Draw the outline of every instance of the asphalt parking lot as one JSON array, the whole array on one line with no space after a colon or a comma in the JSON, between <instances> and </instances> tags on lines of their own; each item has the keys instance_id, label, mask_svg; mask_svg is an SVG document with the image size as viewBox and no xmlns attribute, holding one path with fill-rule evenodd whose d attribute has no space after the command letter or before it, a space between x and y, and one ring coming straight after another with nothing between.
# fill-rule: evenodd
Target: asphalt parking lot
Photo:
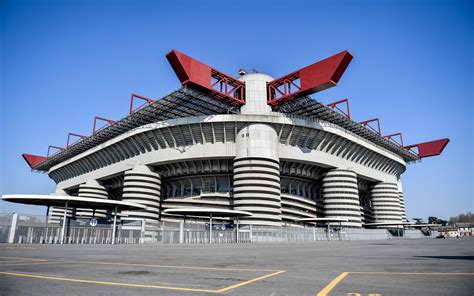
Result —
<instances>
[{"instance_id":1,"label":"asphalt parking lot","mask_svg":"<svg viewBox=\"0 0 474 296\"><path fill-rule=\"evenodd\" d=\"M473 295L474 265L474 238L441 240L433 239L360 241L346 242L287 243L208 245L14 245L0 244L0 295L154 295L213 295L217 294L236 295L392 295Z\"/></svg>"}]
</instances>

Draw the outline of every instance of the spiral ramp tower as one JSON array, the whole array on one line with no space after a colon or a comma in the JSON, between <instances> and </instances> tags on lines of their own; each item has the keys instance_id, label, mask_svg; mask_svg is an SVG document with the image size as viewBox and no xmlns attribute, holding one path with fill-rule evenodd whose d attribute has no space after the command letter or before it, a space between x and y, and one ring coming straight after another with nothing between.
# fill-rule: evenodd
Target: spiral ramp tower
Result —
<instances>
[{"instance_id":1,"label":"spiral ramp tower","mask_svg":"<svg viewBox=\"0 0 474 296\"><path fill-rule=\"evenodd\" d=\"M374 185L371 192L372 203L373 211L376 223L402 223L402 215L400 205L400 198L398 188L398 184L389 182L381 182Z\"/></svg>"},{"instance_id":2,"label":"spiral ramp tower","mask_svg":"<svg viewBox=\"0 0 474 296\"><path fill-rule=\"evenodd\" d=\"M159 174L153 171L150 167L143 165L138 165L129 170L125 171L124 175L124 179L122 200L147 206L147 210L133 211L122 211L122 216L134 219L139 219L145 222L146 228L155 227L160 217L161 180L161 179ZM149 232L145 232L145 241L149 235Z\"/></svg>"},{"instance_id":3,"label":"spiral ramp tower","mask_svg":"<svg viewBox=\"0 0 474 296\"><path fill-rule=\"evenodd\" d=\"M360 205L358 191L357 175L353 171L342 169L333 169L324 176L323 183L323 192L324 214L326 218L344 218L348 220L348 222L341 222L341 225L347 227L358 228L362 227Z\"/></svg>"},{"instance_id":4,"label":"spiral ramp tower","mask_svg":"<svg viewBox=\"0 0 474 296\"><path fill-rule=\"evenodd\" d=\"M108 195L107 191L104 186L99 183L98 181L94 180L88 180L86 183L79 185L78 197L94 198L101 199L108 199ZM107 218L107 210L98 210L79 208L75 208L75 217L94 218Z\"/></svg>"}]
</instances>

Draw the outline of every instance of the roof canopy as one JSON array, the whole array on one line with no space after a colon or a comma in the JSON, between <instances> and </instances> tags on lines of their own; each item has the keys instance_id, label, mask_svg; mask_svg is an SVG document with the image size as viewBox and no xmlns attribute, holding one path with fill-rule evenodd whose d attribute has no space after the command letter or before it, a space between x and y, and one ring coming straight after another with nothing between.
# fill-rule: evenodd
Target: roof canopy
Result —
<instances>
[{"instance_id":1,"label":"roof canopy","mask_svg":"<svg viewBox=\"0 0 474 296\"><path fill-rule=\"evenodd\" d=\"M13 194L11 195L3 195L1 200L5 201L24 204L47 206L57 206L64 207L67 203L69 207L74 207L96 209L113 209L116 207L123 210L146 209L146 206L140 204L129 202L113 200L92 198L80 197L74 196L40 195L18 194Z\"/></svg>"}]
</instances>

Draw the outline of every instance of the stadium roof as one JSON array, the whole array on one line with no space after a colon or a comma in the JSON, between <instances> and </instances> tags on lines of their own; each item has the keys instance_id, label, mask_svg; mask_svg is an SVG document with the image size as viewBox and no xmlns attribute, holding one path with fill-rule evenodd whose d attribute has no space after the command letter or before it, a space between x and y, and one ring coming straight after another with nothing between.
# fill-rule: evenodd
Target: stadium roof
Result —
<instances>
[{"instance_id":1,"label":"stadium roof","mask_svg":"<svg viewBox=\"0 0 474 296\"><path fill-rule=\"evenodd\" d=\"M188 87L183 87L159 99L154 101L138 110L115 122L111 123L90 136L82 139L49 157L44 157L42 161L36 164L30 160L33 155L26 154L22 155L30 165L32 169L40 171L47 171L52 167L60 163L109 140L145 124L177 118L206 115L237 113L238 108L229 103L212 97L201 91ZM281 106L274 108L274 111L323 120L342 127L400 156L406 161L414 161L419 159L418 155L393 143L362 125L351 120L310 97L307 96Z\"/></svg>"},{"instance_id":2,"label":"stadium roof","mask_svg":"<svg viewBox=\"0 0 474 296\"><path fill-rule=\"evenodd\" d=\"M94 121L94 133L88 137L75 134L68 135L79 136L80 140L70 145L65 148L49 146L60 150L53 155L43 156L23 154L24 158L33 170L48 171L51 167L120 135L146 124L177 118L196 116L235 113L239 113L239 107L245 104L245 84L241 81L177 51L173 50L166 55L183 87L155 101L133 94L130 110L130 114L118 121L95 117L108 123L97 131ZM439 155L448 143L450 139L443 139L406 146L403 145L401 133L385 136L380 135L380 129L373 131L368 123L377 119L357 123L350 118L350 114L342 114L334 110L334 105L348 99L333 103L326 106L308 96L336 85L352 59L352 55L347 50L335 55L276 79L267 83L267 101L274 111L325 121L341 127L376 144L398 155L408 162L416 161L421 158ZM136 110L132 110L134 97L147 101ZM400 143L391 140L391 136L400 136ZM417 148L417 153L411 150Z\"/></svg>"}]
</instances>

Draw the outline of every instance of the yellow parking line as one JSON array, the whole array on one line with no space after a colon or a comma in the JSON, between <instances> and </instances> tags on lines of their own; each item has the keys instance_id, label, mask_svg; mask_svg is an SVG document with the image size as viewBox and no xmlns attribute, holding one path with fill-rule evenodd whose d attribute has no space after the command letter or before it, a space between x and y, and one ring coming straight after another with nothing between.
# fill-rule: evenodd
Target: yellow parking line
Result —
<instances>
[{"instance_id":1,"label":"yellow parking line","mask_svg":"<svg viewBox=\"0 0 474 296\"><path fill-rule=\"evenodd\" d=\"M166 268L185 269L208 270L233 271L246 271L277 272L281 270L273 269L259 269L237 268L232 268L198 267L190 266L168 265L151 264L129 263L112 262L92 261L77 261L70 260L66 261L58 261L61 262L65 262L81 264L87 264L108 265L131 266L149 267ZM43 259L20 257L0 257L0 258L15 259L27 260L38 261L48 261L47 259ZM0 260L0 263L4 262Z\"/></svg>"},{"instance_id":2,"label":"yellow parking line","mask_svg":"<svg viewBox=\"0 0 474 296\"><path fill-rule=\"evenodd\" d=\"M0 272L1 275L6 275L24 277L34 278L41 279L54 280L70 282L84 283L104 285L135 287L143 288L162 289L180 291L202 292L213 293L217 293L216 290L203 289L193 288L186 288L167 286L152 285L136 284L113 282L97 281L91 280L75 279L62 277L50 276L39 275L23 273L5 272Z\"/></svg>"},{"instance_id":3,"label":"yellow parking line","mask_svg":"<svg viewBox=\"0 0 474 296\"><path fill-rule=\"evenodd\" d=\"M361 271L356 272L344 272L340 274L335 278L315 296L325 296L342 280L349 274L355 274L378 275L444 275L469 275L473 277L474 273L464 272L379 272Z\"/></svg>"},{"instance_id":4,"label":"yellow parking line","mask_svg":"<svg viewBox=\"0 0 474 296\"><path fill-rule=\"evenodd\" d=\"M5 259L17 259L22 260L39 261L48 261L45 259L32 258L22 257L8 257L0 256L0 258ZM0 262L2 262L1 260Z\"/></svg>"},{"instance_id":5,"label":"yellow parking line","mask_svg":"<svg viewBox=\"0 0 474 296\"><path fill-rule=\"evenodd\" d=\"M0 264L0 267L7 266L11 266L28 265L36 265L53 264L64 264L69 263L71 262L61 261L47 261L43 262L27 262L7 264Z\"/></svg>"},{"instance_id":6,"label":"yellow parking line","mask_svg":"<svg viewBox=\"0 0 474 296\"><path fill-rule=\"evenodd\" d=\"M238 288L251 283L258 281L286 272L285 270L281 270L276 272L249 280L233 285L227 287L219 290L215 290L215 292L219 293L223 293L233 289Z\"/></svg>"},{"instance_id":7,"label":"yellow parking line","mask_svg":"<svg viewBox=\"0 0 474 296\"><path fill-rule=\"evenodd\" d=\"M350 273L348 272L343 272L340 274L335 278L319 292L316 296L325 296L341 281Z\"/></svg>"},{"instance_id":8,"label":"yellow parking line","mask_svg":"<svg viewBox=\"0 0 474 296\"><path fill-rule=\"evenodd\" d=\"M474 273L464 272L349 272L352 274L358 274L377 275L474 275Z\"/></svg>"},{"instance_id":9,"label":"yellow parking line","mask_svg":"<svg viewBox=\"0 0 474 296\"><path fill-rule=\"evenodd\" d=\"M186 266L174 265L170 265L148 264L130 263L110 262L106 262L94 261L90 262L86 261L66 261L70 263L83 264L109 265L126 266L151 267L162 268L184 269L201 270L206 270L229 271L246 271L269 272L276 272L281 270L269 269L256 269L234 268L225 268L203 267Z\"/></svg>"}]
</instances>

